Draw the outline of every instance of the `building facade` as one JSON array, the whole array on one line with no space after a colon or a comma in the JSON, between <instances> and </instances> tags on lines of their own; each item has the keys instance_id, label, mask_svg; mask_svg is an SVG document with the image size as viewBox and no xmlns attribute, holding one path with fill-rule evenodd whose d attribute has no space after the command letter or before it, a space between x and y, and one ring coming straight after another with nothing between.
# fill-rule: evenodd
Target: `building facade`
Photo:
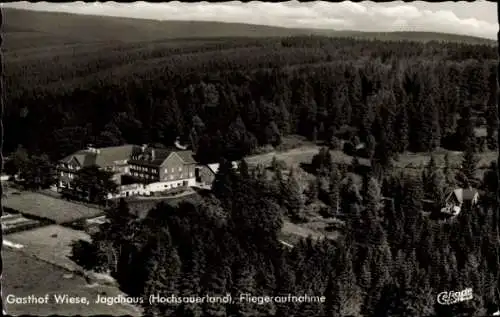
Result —
<instances>
[{"instance_id":1,"label":"building facade","mask_svg":"<svg viewBox=\"0 0 500 317\"><path fill-rule=\"evenodd\" d=\"M202 186L211 186L215 178L215 173L213 169L212 169L207 165L201 165L197 167L196 168L196 182L200 184Z\"/></svg>"},{"instance_id":2,"label":"building facade","mask_svg":"<svg viewBox=\"0 0 500 317\"><path fill-rule=\"evenodd\" d=\"M195 170L196 164L192 151L176 149L172 150L151 148L146 146L125 145L117 147L97 148L89 147L85 150L79 151L62 159L58 165L58 184L57 188L59 192L72 189L72 181L80 170L85 167L95 165L102 169L113 173L113 180L118 184L119 194L111 195L108 198L138 195L150 195L154 192L160 192L178 188L196 186Z\"/></svg>"},{"instance_id":3,"label":"building facade","mask_svg":"<svg viewBox=\"0 0 500 317\"><path fill-rule=\"evenodd\" d=\"M159 192L181 187L191 187L196 185L195 172L196 162L194 159L192 151L184 150L183 151L175 150L147 148L141 153L134 156L129 160L130 170L130 175L135 179L137 184L142 184L142 193L147 195L153 192Z\"/></svg>"},{"instance_id":4,"label":"building facade","mask_svg":"<svg viewBox=\"0 0 500 317\"><path fill-rule=\"evenodd\" d=\"M196 178L196 182L201 186L211 186L219 169L220 164L218 163L213 163L211 164L201 165L197 165L195 174ZM239 164L235 161L232 162L233 169L237 169Z\"/></svg>"},{"instance_id":5,"label":"building facade","mask_svg":"<svg viewBox=\"0 0 500 317\"><path fill-rule=\"evenodd\" d=\"M121 176L129 173L129 168L128 161L135 153L139 153L141 151L141 147L134 145L125 145L121 146L101 148L95 148L91 146L84 150L79 151L64 158L58 162L57 170L58 176L58 182L57 187L59 192L68 189L72 189L72 182L80 169L95 165L104 170L113 172L113 179L119 186L121 182Z\"/></svg>"}]
</instances>

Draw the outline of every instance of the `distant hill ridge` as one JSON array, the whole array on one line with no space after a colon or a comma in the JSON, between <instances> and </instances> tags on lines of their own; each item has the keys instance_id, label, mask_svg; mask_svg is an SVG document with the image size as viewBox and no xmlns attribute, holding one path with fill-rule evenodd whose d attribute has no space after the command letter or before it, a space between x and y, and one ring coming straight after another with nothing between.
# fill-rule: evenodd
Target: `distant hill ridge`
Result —
<instances>
[{"instance_id":1,"label":"distant hill ridge","mask_svg":"<svg viewBox=\"0 0 500 317\"><path fill-rule=\"evenodd\" d=\"M65 43L100 42L105 41L132 42L156 41L170 39L182 39L236 37L250 37L254 38L267 37L278 37L308 35L315 35L337 37L351 37L363 39L374 39L398 41L404 40L417 41L438 41L459 42L471 44L496 44L496 41L484 38L460 35L429 32L378 32L338 31L322 29L290 28L239 23L192 21L164 21L130 18L74 14L57 12L35 11L7 8L3 8L5 20L1 30L6 36L6 46L9 46L9 37L14 41L28 41L40 37L58 39L64 39Z\"/></svg>"}]
</instances>

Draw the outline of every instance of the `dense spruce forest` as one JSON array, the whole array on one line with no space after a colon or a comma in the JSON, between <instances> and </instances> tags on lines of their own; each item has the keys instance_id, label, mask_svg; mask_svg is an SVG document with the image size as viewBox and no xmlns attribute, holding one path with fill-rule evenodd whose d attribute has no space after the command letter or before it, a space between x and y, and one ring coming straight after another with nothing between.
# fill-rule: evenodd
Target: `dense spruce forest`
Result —
<instances>
[{"instance_id":1,"label":"dense spruce forest","mask_svg":"<svg viewBox=\"0 0 500 317\"><path fill-rule=\"evenodd\" d=\"M325 303L213 304L144 305L146 316L285 316L481 316L499 307L498 220L496 216L497 167L494 163L480 176L476 171L478 160L486 150L496 150L497 117L495 96L497 55L494 46L458 43L366 40L312 36L292 36L280 38L224 38L108 43L10 50L6 55L5 82L9 94L5 101L5 152L26 153L48 164L91 143L99 147L129 143L171 146L177 137L194 149L200 162L221 162L212 190L199 203L159 204L142 220L131 215L126 200L107 210L108 222L92 235L92 243L77 242L73 249L75 260L88 268L111 272L129 295L147 297L151 294L195 296L251 293L255 295L296 295L325 296ZM308 165L315 180L302 187L294 173L274 164L270 169L250 167L243 158L266 146L279 146L288 135L300 135L325 146ZM307 222L306 208L321 201L323 219L342 218L338 239L302 239L290 249L279 238L284 221ZM443 221L434 220L422 211L441 206L445 194L458 186L482 189L479 206L466 206L457 217ZM460 169L451 168L447 159L442 167L433 158L421 172L396 170L392 167L402 153L413 152L432 153L443 149L464 152ZM438 293L473 288L474 300L443 306L435 301ZM334 164L330 150L342 150L354 156L352 164ZM368 166L360 166L358 156L370 160ZM241 161L237 171L232 169L231 160ZM485 137L476 137L479 129L485 129ZM432 207L423 204L430 199Z\"/></svg>"},{"instance_id":2,"label":"dense spruce forest","mask_svg":"<svg viewBox=\"0 0 500 317\"><path fill-rule=\"evenodd\" d=\"M158 143L170 145L177 136L190 143L203 161L216 161L223 153L233 159L248 154L261 145L279 143L281 137L291 134L301 134L313 140L330 140L339 133L347 131L362 141L388 139L391 152L414 151L430 151L440 146L458 150L461 145L466 121L472 118L475 125L489 126L490 147L494 147L495 105L493 89L495 84L495 52L494 47L436 43L360 41L352 39L298 37L298 38L250 40L229 40L195 46L169 48L158 44L153 49L127 46L106 47L91 54L85 49L80 55L76 49L67 55L57 54L45 59L15 58L6 62L6 86L9 91L5 109L5 134L16 137L6 139L5 151L13 151L20 143L31 152L43 152L54 158L59 158L90 143L105 146L123 143Z\"/></svg>"}]
</instances>

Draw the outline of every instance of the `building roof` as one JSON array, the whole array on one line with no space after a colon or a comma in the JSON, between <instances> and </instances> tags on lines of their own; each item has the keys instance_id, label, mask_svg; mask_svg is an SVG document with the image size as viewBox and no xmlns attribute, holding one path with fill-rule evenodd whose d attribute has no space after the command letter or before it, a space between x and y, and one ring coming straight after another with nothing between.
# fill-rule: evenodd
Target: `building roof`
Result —
<instances>
[{"instance_id":1,"label":"building roof","mask_svg":"<svg viewBox=\"0 0 500 317\"><path fill-rule=\"evenodd\" d=\"M188 150L183 150L185 151L176 151L176 154L182 159L185 164L195 164L197 163L195 159L194 158L194 154L192 151Z\"/></svg>"},{"instance_id":2,"label":"building roof","mask_svg":"<svg viewBox=\"0 0 500 317\"><path fill-rule=\"evenodd\" d=\"M214 163L212 164L207 164L208 169L214 173L215 174L217 174L219 167L220 164L218 163Z\"/></svg>"},{"instance_id":3,"label":"building roof","mask_svg":"<svg viewBox=\"0 0 500 317\"><path fill-rule=\"evenodd\" d=\"M130 162L149 165L152 166L158 166L162 165L164 161L174 153L181 159L184 164L197 164L193 157L194 155L192 151L188 150L181 151L172 149L162 149L146 148L143 153L138 159L134 159L130 160ZM153 156L153 149L154 151L154 159Z\"/></svg>"},{"instance_id":4,"label":"building roof","mask_svg":"<svg viewBox=\"0 0 500 317\"><path fill-rule=\"evenodd\" d=\"M207 167L215 174L217 174L219 169L220 164L218 163L215 163L211 164L207 164ZM238 168L238 163L234 161L233 160L232 165L234 169Z\"/></svg>"},{"instance_id":5,"label":"building roof","mask_svg":"<svg viewBox=\"0 0 500 317\"><path fill-rule=\"evenodd\" d=\"M477 127L475 128L474 129L474 133L475 137L481 138L482 137L487 137L487 129L484 127Z\"/></svg>"},{"instance_id":6,"label":"building roof","mask_svg":"<svg viewBox=\"0 0 500 317\"><path fill-rule=\"evenodd\" d=\"M134 145L125 145L121 146L108 147L102 148L81 150L62 159L60 162L65 163L69 163L71 160L76 159L81 167L85 167L93 165L96 165L100 167L106 167L111 166L117 161L122 161L130 159L132 155L141 151L141 147Z\"/></svg>"},{"instance_id":7,"label":"building roof","mask_svg":"<svg viewBox=\"0 0 500 317\"><path fill-rule=\"evenodd\" d=\"M458 201L462 203L462 202L467 201L472 201L478 197L478 191L474 189L467 189L457 188L459 189L455 189L453 192Z\"/></svg>"},{"instance_id":8,"label":"building roof","mask_svg":"<svg viewBox=\"0 0 500 317\"><path fill-rule=\"evenodd\" d=\"M141 146L133 145L125 145L119 146L81 150L65 157L59 162L68 163L75 159L81 167L96 165L103 168L114 165L116 161L128 161L155 166L159 166L173 153L177 154L184 164L196 164L193 152L189 150L163 149L153 148L145 148L143 153ZM133 160L132 157L137 155L141 155L140 159ZM154 151L154 160L153 157L153 149Z\"/></svg>"},{"instance_id":9,"label":"building roof","mask_svg":"<svg viewBox=\"0 0 500 317\"><path fill-rule=\"evenodd\" d=\"M143 153L138 153L138 158L131 159L130 162L142 164L146 164L152 166L160 166L165 160L172 152L173 151L165 149L149 148L145 148Z\"/></svg>"}]
</instances>

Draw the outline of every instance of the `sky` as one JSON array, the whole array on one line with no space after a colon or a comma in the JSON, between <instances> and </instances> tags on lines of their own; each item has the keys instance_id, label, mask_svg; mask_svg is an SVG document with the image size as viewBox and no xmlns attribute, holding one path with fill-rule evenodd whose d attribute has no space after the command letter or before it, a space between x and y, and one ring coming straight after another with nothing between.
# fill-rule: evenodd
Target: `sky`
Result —
<instances>
[{"instance_id":1,"label":"sky","mask_svg":"<svg viewBox=\"0 0 500 317\"><path fill-rule=\"evenodd\" d=\"M164 20L184 20L234 22L299 28L319 28L326 29L386 32L391 31L425 31L450 33L477 36L495 39L498 29L496 2L488 2L483 0L471 2L452 2L430 3L421 1L407 2L398 1L387 3L376 3L367 1L355 3L348 1L336 3L320 2L303 3L296 1L277 3L258 2L254 1L247 3L236 2L214 3L201 2L195 3L172 2L164 3L150 3L146 2L122 3L112 2L98 3L72 2L68 3L26 2L16 2L2 5L2 7L11 7L34 10L67 12L71 13L115 16Z\"/></svg>"}]
</instances>

